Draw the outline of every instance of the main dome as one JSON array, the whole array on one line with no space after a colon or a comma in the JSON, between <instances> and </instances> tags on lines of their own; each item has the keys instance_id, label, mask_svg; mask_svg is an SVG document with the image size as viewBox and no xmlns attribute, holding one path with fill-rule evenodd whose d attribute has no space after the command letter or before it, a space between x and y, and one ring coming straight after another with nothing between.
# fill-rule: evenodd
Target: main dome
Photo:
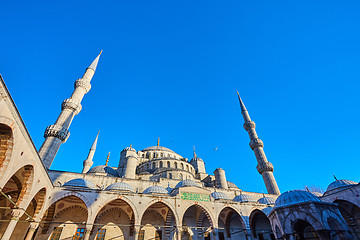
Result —
<instances>
[{"instance_id":1,"label":"main dome","mask_svg":"<svg viewBox=\"0 0 360 240\"><path fill-rule=\"evenodd\" d=\"M315 195L310 192L301 190L293 190L285 192L279 196L275 202L275 207L282 207L291 205L299 203L310 202L320 202L322 201L315 196Z\"/></svg>"},{"instance_id":2,"label":"main dome","mask_svg":"<svg viewBox=\"0 0 360 240\"><path fill-rule=\"evenodd\" d=\"M153 147L149 147L142 150L143 151L167 151L172 153L176 153L175 152L168 148L160 146L151 146Z\"/></svg>"},{"instance_id":3,"label":"main dome","mask_svg":"<svg viewBox=\"0 0 360 240\"><path fill-rule=\"evenodd\" d=\"M356 185L357 183L353 181L347 180L337 180L333 182L327 187L326 193L327 193L336 189L339 189L352 186L352 185Z\"/></svg>"}]
</instances>

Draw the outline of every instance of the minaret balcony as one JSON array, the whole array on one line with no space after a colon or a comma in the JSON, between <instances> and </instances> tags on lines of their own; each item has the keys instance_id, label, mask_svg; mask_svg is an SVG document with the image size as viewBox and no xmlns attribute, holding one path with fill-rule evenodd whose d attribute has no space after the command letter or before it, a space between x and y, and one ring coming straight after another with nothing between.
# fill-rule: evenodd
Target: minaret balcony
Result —
<instances>
[{"instance_id":1,"label":"minaret balcony","mask_svg":"<svg viewBox=\"0 0 360 240\"><path fill-rule=\"evenodd\" d=\"M79 102L72 100L74 99L68 98L70 99L65 99L62 104L62 110L66 109L70 109L71 110L76 114L77 114L81 111L82 107L82 106Z\"/></svg>"},{"instance_id":2,"label":"minaret balcony","mask_svg":"<svg viewBox=\"0 0 360 240\"><path fill-rule=\"evenodd\" d=\"M66 129L65 129L60 126L55 125L51 125L46 128L44 135L45 138L50 137L54 137L58 138L63 142L65 142L68 138L70 136L70 132Z\"/></svg>"}]
</instances>

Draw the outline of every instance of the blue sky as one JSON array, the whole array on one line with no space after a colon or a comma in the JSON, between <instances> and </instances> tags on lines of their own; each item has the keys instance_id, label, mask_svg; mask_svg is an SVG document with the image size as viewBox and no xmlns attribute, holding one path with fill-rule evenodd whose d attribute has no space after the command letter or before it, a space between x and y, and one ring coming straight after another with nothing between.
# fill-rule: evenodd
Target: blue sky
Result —
<instances>
[{"instance_id":1,"label":"blue sky","mask_svg":"<svg viewBox=\"0 0 360 240\"><path fill-rule=\"evenodd\" d=\"M219 166L226 171L227 179L247 191L267 192L261 177L256 170L256 159L248 145L249 139L244 129L236 92L240 92L252 118L256 123L259 136L264 142L268 159L275 167L275 176L281 191L312 186L326 188L336 174L337 178L358 181L360 132L359 120L360 38L359 1L142 1L51 1L23 3L7 1L3 3L0 17L1 35L0 71L37 147L41 147L44 129L55 121L60 111L61 102L72 94L74 81L81 77L86 68L102 49L103 53L92 83L92 90L84 97L82 112L76 116L70 128L70 138L60 149L51 168L55 169L80 172L85 158L98 130L101 130L94 165L105 164L107 152L111 151L110 165L117 166L121 149L131 144L138 150L155 145L159 136L163 145L190 159L192 155L192 145L196 146L198 156L204 159L208 173L212 173Z\"/></svg>"}]
</instances>

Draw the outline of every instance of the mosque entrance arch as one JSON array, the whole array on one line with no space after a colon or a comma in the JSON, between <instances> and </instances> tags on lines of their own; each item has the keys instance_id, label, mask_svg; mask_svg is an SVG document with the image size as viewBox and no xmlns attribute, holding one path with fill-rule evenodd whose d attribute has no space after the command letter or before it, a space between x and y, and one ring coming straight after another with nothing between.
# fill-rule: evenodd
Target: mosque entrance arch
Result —
<instances>
[{"instance_id":1,"label":"mosque entrance arch","mask_svg":"<svg viewBox=\"0 0 360 240\"><path fill-rule=\"evenodd\" d=\"M103 239L122 240L131 239L132 236L134 236L134 212L131 206L125 201L121 199L115 199L104 206L98 213L95 219L94 225L91 232L90 239Z\"/></svg>"},{"instance_id":2,"label":"mosque entrance arch","mask_svg":"<svg viewBox=\"0 0 360 240\"><path fill-rule=\"evenodd\" d=\"M258 210L254 210L251 214L249 219L252 237L254 239L263 240L268 239L275 240L275 237L272 231L271 225L269 220L267 216L262 211Z\"/></svg>"},{"instance_id":3,"label":"mosque entrance arch","mask_svg":"<svg viewBox=\"0 0 360 240\"><path fill-rule=\"evenodd\" d=\"M43 216L41 221L40 228L37 232L35 239L80 239L85 235L86 227L86 222L88 217L88 213L87 206L83 200L79 197L74 195L68 195L58 200L52 204L45 212Z\"/></svg>"},{"instance_id":4,"label":"mosque entrance arch","mask_svg":"<svg viewBox=\"0 0 360 240\"><path fill-rule=\"evenodd\" d=\"M233 209L229 207L225 207L220 213L218 217L219 239L221 240L226 238L227 239L237 239L242 240L242 239L246 240L247 238L246 228L241 216Z\"/></svg>"},{"instance_id":5,"label":"mosque entrance arch","mask_svg":"<svg viewBox=\"0 0 360 240\"><path fill-rule=\"evenodd\" d=\"M338 204L339 209L341 214L345 220L349 227L354 238L354 239L359 240L360 238L360 208L356 205L348 201L344 200L335 200L334 203Z\"/></svg>"},{"instance_id":6,"label":"mosque entrance arch","mask_svg":"<svg viewBox=\"0 0 360 240\"><path fill-rule=\"evenodd\" d=\"M11 176L2 189L2 191L6 196L0 194L0 204L3 208L0 209L0 219L2 220L0 223L0 238L2 237L6 230L9 224L11 219L14 217L21 217L21 215L19 216L20 212L16 210L16 205L18 206L24 203L28 198L32 184L33 177L34 173L33 170L33 166L29 165L25 165L27 166L22 167ZM8 237L9 237L12 230L10 230Z\"/></svg>"},{"instance_id":7,"label":"mosque entrance arch","mask_svg":"<svg viewBox=\"0 0 360 240\"><path fill-rule=\"evenodd\" d=\"M210 240L214 239L213 228L213 223L209 213L205 209L199 205L191 205L185 212L182 219L182 227L181 240Z\"/></svg>"},{"instance_id":8,"label":"mosque entrance arch","mask_svg":"<svg viewBox=\"0 0 360 240\"><path fill-rule=\"evenodd\" d=\"M303 240L312 239L317 240L315 239L320 239L317 234L313 226L308 222L304 220L300 219L296 221L293 227L295 238L296 239Z\"/></svg>"},{"instance_id":9,"label":"mosque entrance arch","mask_svg":"<svg viewBox=\"0 0 360 240\"><path fill-rule=\"evenodd\" d=\"M176 239L176 225L177 225L173 211L171 210L169 206L162 202L156 202L148 207L145 211L141 219L141 226L139 236L139 240L148 240L152 239L159 240L167 240Z\"/></svg>"}]
</instances>

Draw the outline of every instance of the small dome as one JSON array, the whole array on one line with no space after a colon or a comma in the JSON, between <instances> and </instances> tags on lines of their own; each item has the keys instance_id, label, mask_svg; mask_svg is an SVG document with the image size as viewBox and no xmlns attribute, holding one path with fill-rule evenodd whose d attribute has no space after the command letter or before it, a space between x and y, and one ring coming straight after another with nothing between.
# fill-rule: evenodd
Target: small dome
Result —
<instances>
[{"instance_id":1,"label":"small dome","mask_svg":"<svg viewBox=\"0 0 360 240\"><path fill-rule=\"evenodd\" d=\"M227 181L229 189L230 188L238 188L234 183Z\"/></svg>"},{"instance_id":2,"label":"small dome","mask_svg":"<svg viewBox=\"0 0 360 240\"><path fill-rule=\"evenodd\" d=\"M240 202L256 202L256 199L253 197L249 195L245 194L240 193L242 194L236 196L233 200L233 201Z\"/></svg>"},{"instance_id":3,"label":"small dome","mask_svg":"<svg viewBox=\"0 0 360 240\"><path fill-rule=\"evenodd\" d=\"M146 188L143 192L143 194L168 194L168 191L164 188L160 186L153 186Z\"/></svg>"},{"instance_id":4,"label":"small dome","mask_svg":"<svg viewBox=\"0 0 360 240\"><path fill-rule=\"evenodd\" d=\"M99 165L101 166L96 166L90 169L87 173L105 173L113 176L118 177L118 174L116 170L106 165Z\"/></svg>"},{"instance_id":5,"label":"small dome","mask_svg":"<svg viewBox=\"0 0 360 240\"><path fill-rule=\"evenodd\" d=\"M132 151L136 152L137 151L133 148L131 147L127 147L122 150L123 151Z\"/></svg>"},{"instance_id":6,"label":"small dome","mask_svg":"<svg viewBox=\"0 0 360 240\"><path fill-rule=\"evenodd\" d=\"M330 191L334 191L332 190L348 187L354 185L358 184L357 183L353 181L347 180L337 180L333 182L327 187L326 193Z\"/></svg>"},{"instance_id":7,"label":"small dome","mask_svg":"<svg viewBox=\"0 0 360 240\"><path fill-rule=\"evenodd\" d=\"M185 180L179 182L175 187L175 189L182 187L202 187L199 184L194 181L189 179L185 179Z\"/></svg>"},{"instance_id":8,"label":"small dome","mask_svg":"<svg viewBox=\"0 0 360 240\"><path fill-rule=\"evenodd\" d=\"M307 191L299 190L293 190L285 192L278 197L275 203L275 207L282 207L291 205L299 203L310 202L321 202L315 195Z\"/></svg>"},{"instance_id":9,"label":"small dome","mask_svg":"<svg viewBox=\"0 0 360 240\"><path fill-rule=\"evenodd\" d=\"M198 157L195 157L191 159L190 162L190 163L196 161L202 161L203 163L203 160L202 159Z\"/></svg>"},{"instance_id":10,"label":"small dome","mask_svg":"<svg viewBox=\"0 0 360 240\"><path fill-rule=\"evenodd\" d=\"M118 182L114 183L108 186L105 190L118 191L129 191L134 192L133 188L128 184L123 182Z\"/></svg>"},{"instance_id":11,"label":"small dome","mask_svg":"<svg viewBox=\"0 0 360 240\"><path fill-rule=\"evenodd\" d=\"M261 204L265 204L270 205L275 203L274 199L273 198L264 196L265 197L260 198L257 202Z\"/></svg>"},{"instance_id":12,"label":"small dome","mask_svg":"<svg viewBox=\"0 0 360 240\"><path fill-rule=\"evenodd\" d=\"M213 192L212 194L211 192L211 197L215 199L216 200L222 199L229 200L229 197L225 194L221 192Z\"/></svg>"},{"instance_id":13,"label":"small dome","mask_svg":"<svg viewBox=\"0 0 360 240\"><path fill-rule=\"evenodd\" d=\"M91 182L85 179L80 179L80 178L78 179L73 179L65 183L63 186L79 187L95 189L98 188Z\"/></svg>"},{"instance_id":14,"label":"small dome","mask_svg":"<svg viewBox=\"0 0 360 240\"><path fill-rule=\"evenodd\" d=\"M167 147L155 146L151 146L153 147L149 147L142 150L143 151L166 151L174 153L176 153L170 149L166 148Z\"/></svg>"}]
</instances>

